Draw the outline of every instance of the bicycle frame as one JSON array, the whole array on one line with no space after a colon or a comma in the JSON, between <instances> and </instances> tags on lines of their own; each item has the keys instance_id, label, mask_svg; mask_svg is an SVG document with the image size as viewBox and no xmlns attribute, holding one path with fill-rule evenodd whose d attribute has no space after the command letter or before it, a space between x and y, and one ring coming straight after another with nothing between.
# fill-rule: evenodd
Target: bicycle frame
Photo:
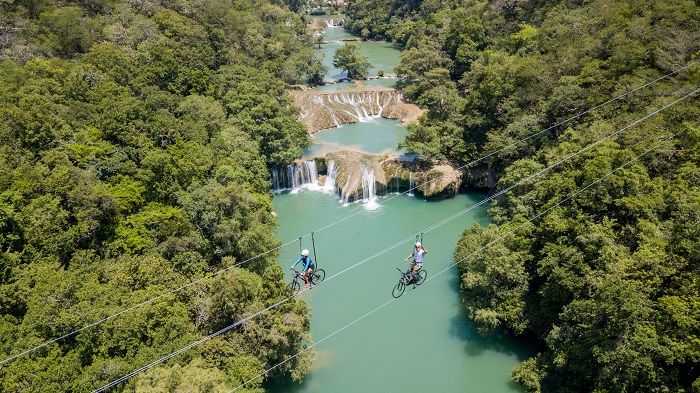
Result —
<instances>
[{"instance_id":1,"label":"bicycle frame","mask_svg":"<svg viewBox=\"0 0 700 393\"><path fill-rule=\"evenodd\" d=\"M422 267L417 270L412 271L416 276L415 280L400 269L398 267L397 270L401 273L401 277L392 291L392 294L395 299L401 296L405 290L405 287L412 284L414 288L422 284L428 274Z\"/></svg>"}]
</instances>

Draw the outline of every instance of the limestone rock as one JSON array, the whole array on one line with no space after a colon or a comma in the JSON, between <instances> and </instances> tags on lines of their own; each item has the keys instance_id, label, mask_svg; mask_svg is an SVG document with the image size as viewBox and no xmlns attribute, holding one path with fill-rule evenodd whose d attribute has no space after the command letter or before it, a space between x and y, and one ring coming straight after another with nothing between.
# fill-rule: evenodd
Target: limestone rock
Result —
<instances>
[{"instance_id":1,"label":"limestone rock","mask_svg":"<svg viewBox=\"0 0 700 393\"><path fill-rule=\"evenodd\" d=\"M335 91L334 92L302 91L298 90L290 91L294 104L300 108L300 121L306 125L309 132L313 133L320 130L334 128L345 124L358 122L371 116L381 116L386 118L397 119L405 123L414 122L422 112L416 105L404 102L402 94L398 90L384 87L374 87L372 88L359 88Z\"/></svg>"}]
</instances>

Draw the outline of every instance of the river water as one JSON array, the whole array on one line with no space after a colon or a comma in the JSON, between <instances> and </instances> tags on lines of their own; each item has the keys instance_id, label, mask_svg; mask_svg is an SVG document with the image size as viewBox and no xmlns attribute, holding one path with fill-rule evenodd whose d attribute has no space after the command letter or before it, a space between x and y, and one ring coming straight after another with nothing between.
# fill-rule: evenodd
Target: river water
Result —
<instances>
[{"instance_id":1,"label":"river water","mask_svg":"<svg viewBox=\"0 0 700 393\"><path fill-rule=\"evenodd\" d=\"M318 267L326 270L326 281L297 295L312 307L311 332L317 357L312 370L301 384L288 381L267 388L271 392L337 393L374 392L523 392L510 378L510 372L515 365L534 353L534 345L507 335L485 339L470 328L470 322L460 301L457 272L452 260L453 250L462 231L476 222L487 226L489 221L484 207L472 208L487 195L476 193L461 194L443 201L426 201L421 198L396 193L344 205L336 195L313 184L278 193L273 200L280 226L278 236L283 243L292 243L281 250L280 263L287 273L287 281L291 281L290 265L298 259L300 248L308 248ZM398 122L384 124L390 136L368 136L363 128L378 127L372 122L354 124L361 136L346 132L348 125L335 130L331 140L317 140L313 149L323 150L348 146L372 153L391 151L405 130L393 130ZM428 279L418 288L409 287L399 299L392 298L392 289L407 266L403 261L410 253L417 235L428 250L424 267L428 273ZM335 36L338 28L332 28Z\"/></svg>"},{"instance_id":2,"label":"river water","mask_svg":"<svg viewBox=\"0 0 700 393\"><path fill-rule=\"evenodd\" d=\"M387 75L391 75L395 73L394 68L399 64L400 58L400 49L392 44L387 42L375 42L343 41L343 40L355 38L344 30L342 27L328 27L323 30L323 37L326 42L318 51L319 55L323 57L323 64L329 67L329 71L327 75L327 79L341 79L348 76L332 65L335 50L349 43L353 44L359 47L359 54L363 56L367 57L372 66L369 71L369 75L374 76L378 75L380 70Z\"/></svg>"},{"instance_id":3,"label":"river water","mask_svg":"<svg viewBox=\"0 0 700 393\"><path fill-rule=\"evenodd\" d=\"M305 156L322 156L328 153L342 149L351 149L377 155L385 153L390 154L397 154L396 146L405 136L407 132L405 127L398 121L379 117L372 117L365 121L343 125L337 128L319 131L313 134L314 145L305 152Z\"/></svg>"}]
</instances>

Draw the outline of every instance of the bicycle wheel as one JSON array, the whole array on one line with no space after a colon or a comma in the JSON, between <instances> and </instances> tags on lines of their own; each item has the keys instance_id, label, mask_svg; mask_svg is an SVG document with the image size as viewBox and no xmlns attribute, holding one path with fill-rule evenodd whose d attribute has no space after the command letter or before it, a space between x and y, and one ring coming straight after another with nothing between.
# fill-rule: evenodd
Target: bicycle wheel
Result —
<instances>
[{"instance_id":1,"label":"bicycle wheel","mask_svg":"<svg viewBox=\"0 0 700 393\"><path fill-rule=\"evenodd\" d=\"M405 285L402 279L401 281L399 281L397 285L393 288L392 293L393 297L396 298L400 297L404 292L405 290Z\"/></svg>"},{"instance_id":2,"label":"bicycle wheel","mask_svg":"<svg viewBox=\"0 0 700 393\"><path fill-rule=\"evenodd\" d=\"M312 284L315 285L319 284L321 282L325 279L325 271L322 269L315 269L309 276L309 278Z\"/></svg>"},{"instance_id":3,"label":"bicycle wheel","mask_svg":"<svg viewBox=\"0 0 700 393\"><path fill-rule=\"evenodd\" d=\"M293 280L288 286L292 294L292 295L296 295L298 293L300 289L300 284L296 281L298 280Z\"/></svg>"},{"instance_id":4,"label":"bicycle wheel","mask_svg":"<svg viewBox=\"0 0 700 393\"><path fill-rule=\"evenodd\" d=\"M421 270L417 273L419 278L418 278L417 282L414 283L417 285L421 285L425 280L427 276L427 271L423 270Z\"/></svg>"}]
</instances>

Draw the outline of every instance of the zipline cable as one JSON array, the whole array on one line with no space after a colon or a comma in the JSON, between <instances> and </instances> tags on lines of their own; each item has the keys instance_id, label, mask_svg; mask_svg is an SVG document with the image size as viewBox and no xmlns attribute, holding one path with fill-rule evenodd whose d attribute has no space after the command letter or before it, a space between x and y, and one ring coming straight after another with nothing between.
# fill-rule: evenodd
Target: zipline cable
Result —
<instances>
[{"instance_id":1,"label":"zipline cable","mask_svg":"<svg viewBox=\"0 0 700 393\"><path fill-rule=\"evenodd\" d=\"M456 262L428 278L426 281L430 280L480 252L503 239L508 235L539 218L560 205L568 201L611 175L635 162L645 155L655 150L670 140L675 138L696 124L700 123L699 120L679 132L663 140L632 159L621 165L605 175L592 182L533 217L514 228L506 232L501 236ZM323 338L317 341L300 351L288 357L284 360L267 369L254 377L249 379L227 393L231 393L256 380L282 365L288 362L303 353L313 348L319 344L346 329L352 325L381 309L394 301L398 300L398 298L393 298Z\"/></svg>"},{"instance_id":2,"label":"zipline cable","mask_svg":"<svg viewBox=\"0 0 700 393\"><path fill-rule=\"evenodd\" d=\"M455 214L444 220L427 228L423 232L427 232L436 228L484 203L486 201L494 199L501 195L572 158L588 150L594 146L602 142L659 113L665 109L696 94L700 89L696 89L671 103L664 106L622 128L566 157L535 173L499 192L466 209L459 213ZM211 335L198 340L194 343L187 346L124 376L92 392L102 392L105 388L113 386L173 357L178 354L237 326L253 317L265 312L289 300L295 296L293 295L284 300L262 310L245 319L227 327ZM397 247L398 247L413 238L409 237L381 251L333 275L320 284L321 285L333 278ZM438 273L439 274L450 268L448 268Z\"/></svg>"},{"instance_id":3,"label":"zipline cable","mask_svg":"<svg viewBox=\"0 0 700 393\"><path fill-rule=\"evenodd\" d=\"M294 294L245 318L237 322L198 340L165 356L160 359L138 369L94 390L93 393L96 393L104 391L121 383L142 372L171 358L208 340L228 331L253 318L288 301L294 297Z\"/></svg>"},{"instance_id":4,"label":"zipline cable","mask_svg":"<svg viewBox=\"0 0 700 393\"><path fill-rule=\"evenodd\" d=\"M231 269L237 267L287 246L294 242L290 241L279 246L263 252L248 259L181 286L173 289L114 314L108 316L83 327L50 340L36 346L4 359L0 361L0 365L35 351L53 343L57 342L131 311L151 303L164 297L173 294L207 279L214 277ZM683 70L700 63L699 59L676 70L634 89L613 98L592 108L571 117L545 129L477 159L456 169L465 168L516 145L533 137L557 127L620 99L641 89L647 87L673 75ZM336 221L316 230L321 231L353 217L363 212L357 212L348 216ZM385 202L391 201L395 198L430 182L426 181L418 186L396 196L388 198ZM299 238L300 239L310 235L307 234Z\"/></svg>"},{"instance_id":5,"label":"zipline cable","mask_svg":"<svg viewBox=\"0 0 700 393\"><path fill-rule=\"evenodd\" d=\"M489 247L495 243L503 239L508 235L546 214L558 206L571 199L620 170L635 162L645 155L655 150L664 144L680 135L691 127L699 123L700 121L697 121L675 134L663 140L632 159L623 164L607 174L583 187L567 197L528 220L522 223L516 227L506 232L499 237L461 259L455 262L433 276L434 277L446 271L473 256L479 252ZM428 282L430 279L426 279Z\"/></svg>"},{"instance_id":6,"label":"zipline cable","mask_svg":"<svg viewBox=\"0 0 700 393\"><path fill-rule=\"evenodd\" d=\"M141 307L173 294L208 279L212 278L225 272L233 268L292 244L294 241L286 243L238 263L190 282L181 286L168 291L123 310L119 312L108 316L78 329L55 338L29 349L9 357L0 361L0 365L13 360L24 355L31 353L48 345L69 337L110 320Z\"/></svg>"},{"instance_id":7,"label":"zipline cable","mask_svg":"<svg viewBox=\"0 0 700 393\"><path fill-rule=\"evenodd\" d=\"M523 138L474 160L454 169L454 171L470 167L486 159L533 138L585 115L593 111L609 104L635 92L659 82L683 70L700 63L699 59L667 74L636 88L626 92L595 106L559 122L536 133ZM399 194L386 199L385 203L405 194L408 194L424 185L434 181L434 179L423 182ZM363 212L357 212L317 230L318 231L326 229ZM442 173L441 177L445 175Z\"/></svg>"}]
</instances>

